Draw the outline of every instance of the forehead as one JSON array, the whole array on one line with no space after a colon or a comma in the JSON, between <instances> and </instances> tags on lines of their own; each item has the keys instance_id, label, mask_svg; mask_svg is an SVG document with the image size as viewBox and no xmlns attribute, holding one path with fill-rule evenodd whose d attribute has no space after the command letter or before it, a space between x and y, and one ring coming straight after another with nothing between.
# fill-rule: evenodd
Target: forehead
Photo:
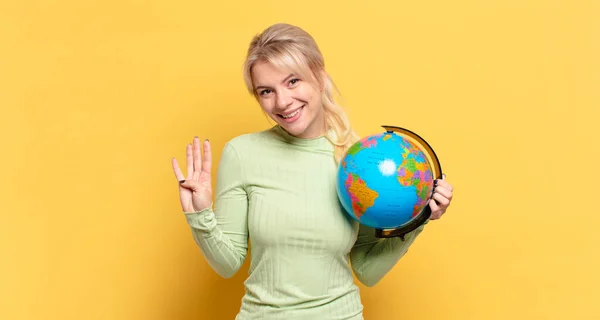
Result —
<instances>
[{"instance_id":1,"label":"forehead","mask_svg":"<svg viewBox=\"0 0 600 320\"><path fill-rule=\"evenodd\" d=\"M277 67L268 62L263 61L259 61L253 66L252 71L252 79L256 86L265 85L271 85L279 83L291 74L296 73L290 68Z\"/></svg>"}]
</instances>

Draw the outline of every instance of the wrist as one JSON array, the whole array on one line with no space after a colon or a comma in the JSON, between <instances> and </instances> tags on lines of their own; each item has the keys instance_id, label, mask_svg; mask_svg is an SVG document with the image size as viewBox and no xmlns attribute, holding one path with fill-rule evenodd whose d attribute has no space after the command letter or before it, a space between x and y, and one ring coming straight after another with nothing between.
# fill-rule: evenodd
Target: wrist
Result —
<instances>
[{"instance_id":1,"label":"wrist","mask_svg":"<svg viewBox=\"0 0 600 320\"><path fill-rule=\"evenodd\" d=\"M186 214L197 214L206 212L212 210L212 204L209 205L209 206L202 208L194 208L194 207L188 210L183 210L183 213Z\"/></svg>"}]
</instances>

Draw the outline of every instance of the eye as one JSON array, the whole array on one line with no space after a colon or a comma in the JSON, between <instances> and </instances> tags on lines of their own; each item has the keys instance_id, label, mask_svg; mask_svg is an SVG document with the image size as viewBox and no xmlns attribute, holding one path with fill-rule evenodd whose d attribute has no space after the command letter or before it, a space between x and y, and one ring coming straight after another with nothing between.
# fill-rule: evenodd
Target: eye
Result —
<instances>
[{"instance_id":1,"label":"eye","mask_svg":"<svg viewBox=\"0 0 600 320\"><path fill-rule=\"evenodd\" d=\"M292 79L289 81L290 85L293 85L299 82L301 80L299 79L296 78Z\"/></svg>"},{"instance_id":2,"label":"eye","mask_svg":"<svg viewBox=\"0 0 600 320\"><path fill-rule=\"evenodd\" d=\"M259 93L260 96L265 95L271 92L271 90L267 89L263 89L265 90L261 90Z\"/></svg>"}]
</instances>

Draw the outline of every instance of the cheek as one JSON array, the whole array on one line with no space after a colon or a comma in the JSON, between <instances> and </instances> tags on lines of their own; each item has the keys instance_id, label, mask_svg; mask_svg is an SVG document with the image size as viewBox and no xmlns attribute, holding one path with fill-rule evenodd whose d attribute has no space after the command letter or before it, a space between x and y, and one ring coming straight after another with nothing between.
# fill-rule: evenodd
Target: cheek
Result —
<instances>
[{"instance_id":1,"label":"cheek","mask_svg":"<svg viewBox=\"0 0 600 320\"><path fill-rule=\"evenodd\" d=\"M262 110L267 113L270 113L272 109L273 109L272 104L269 100L270 99L259 99L258 102Z\"/></svg>"},{"instance_id":2,"label":"cheek","mask_svg":"<svg viewBox=\"0 0 600 320\"><path fill-rule=\"evenodd\" d=\"M307 90L305 97L310 102L312 106L312 110L317 109L322 107L321 92L317 90Z\"/></svg>"},{"instance_id":3,"label":"cheek","mask_svg":"<svg viewBox=\"0 0 600 320\"><path fill-rule=\"evenodd\" d=\"M301 89L299 96L303 101L310 102L312 105L318 98L318 96L316 92L311 88L307 86L306 86Z\"/></svg>"}]
</instances>

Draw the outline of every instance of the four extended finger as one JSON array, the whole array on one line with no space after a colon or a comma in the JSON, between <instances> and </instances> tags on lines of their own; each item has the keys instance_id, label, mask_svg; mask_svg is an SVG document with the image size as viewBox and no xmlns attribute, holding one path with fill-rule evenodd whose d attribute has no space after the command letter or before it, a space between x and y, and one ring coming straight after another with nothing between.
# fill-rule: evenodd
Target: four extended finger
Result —
<instances>
[{"instance_id":1,"label":"four extended finger","mask_svg":"<svg viewBox=\"0 0 600 320\"><path fill-rule=\"evenodd\" d=\"M200 173L202 169L202 163L200 143L199 138L196 136L193 141L193 156L194 160L193 177L194 180L198 180L200 176Z\"/></svg>"},{"instance_id":2,"label":"four extended finger","mask_svg":"<svg viewBox=\"0 0 600 320\"><path fill-rule=\"evenodd\" d=\"M187 171L187 179L191 179L194 171L193 157L192 150L192 144L188 144L186 147L186 151Z\"/></svg>"},{"instance_id":3,"label":"four extended finger","mask_svg":"<svg viewBox=\"0 0 600 320\"><path fill-rule=\"evenodd\" d=\"M204 158L202 166L202 170L207 173L211 173L212 161L212 155L210 143L208 139L207 138L204 142Z\"/></svg>"},{"instance_id":4,"label":"four extended finger","mask_svg":"<svg viewBox=\"0 0 600 320\"><path fill-rule=\"evenodd\" d=\"M174 157L172 160L172 165L175 176L178 181L181 181L185 179L183 174L180 168L176 159Z\"/></svg>"}]
</instances>

